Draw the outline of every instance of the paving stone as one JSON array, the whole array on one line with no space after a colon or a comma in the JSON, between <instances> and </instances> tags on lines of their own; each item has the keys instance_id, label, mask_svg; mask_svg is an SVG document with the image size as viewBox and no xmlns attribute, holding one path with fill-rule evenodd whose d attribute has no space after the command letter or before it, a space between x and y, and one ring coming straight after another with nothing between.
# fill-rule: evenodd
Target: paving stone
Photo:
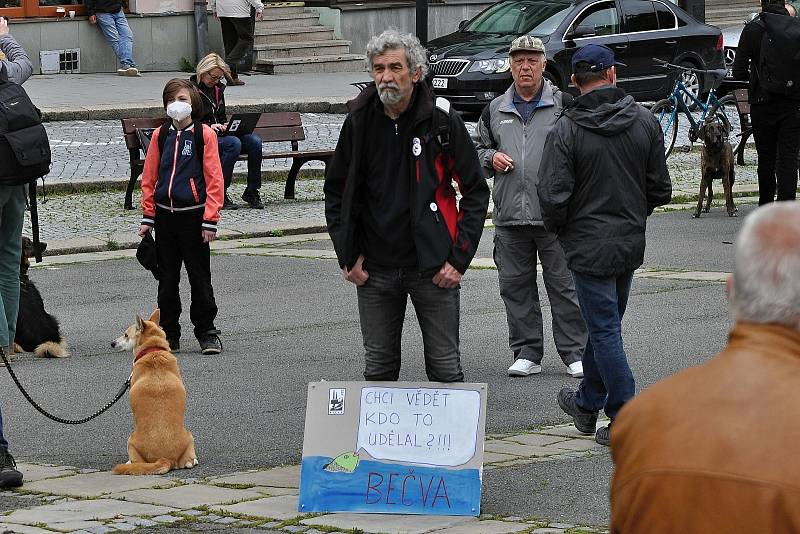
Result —
<instances>
[{"instance_id":1,"label":"paving stone","mask_svg":"<svg viewBox=\"0 0 800 534\"><path fill-rule=\"evenodd\" d=\"M299 489L293 488L267 487L265 486L255 486L249 489L260 492L271 496L294 495L299 495Z\"/></svg>"},{"instance_id":2,"label":"paving stone","mask_svg":"<svg viewBox=\"0 0 800 534\"><path fill-rule=\"evenodd\" d=\"M61 467L57 466L49 466L34 464L28 464L21 462L16 466L24 475L25 486L26 490L31 483L50 478L56 478L74 474L78 472L78 468L66 466Z\"/></svg>"},{"instance_id":3,"label":"paving stone","mask_svg":"<svg viewBox=\"0 0 800 534\"><path fill-rule=\"evenodd\" d=\"M119 515L138 516L153 516L168 513L174 510L167 507L105 499L98 499L94 500L79 500L45 505L23 510L17 510L8 515L3 517L3 521L8 523L31 524L45 523L54 524L78 521L101 520L111 520ZM123 478L135 478L133 477L119 477Z\"/></svg>"},{"instance_id":4,"label":"paving stone","mask_svg":"<svg viewBox=\"0 0 800 534\"><path fill-rule=\"evenodd\" d=\"M149 519L141 518L133 520L132 522L133 524L138 527L151 527L156 525L157 523L156 522Z\"/></svg>"},{"instance_id":5,"label":"paving stone","mask_svg":"<svg viewBox=\"0 0 800 534\"><path fill-rule=\"evenodd\" d=\"M287 466L268 470L251 472L242 472L211 479L211 484L241 484L259 486L265 486L291 488L299 488L300 472L300 466Z\"/></svg>"},{"instance_id":6,"label":"paving stone","mask_svg":"<svg viewBox=\"0 0 800 534\"><path fill-rule=\"evenodd\" d=\"M12 530L16 534L52 534L52 530L47 530L37 527L21 525L12 524L0 522L0 532L4 532L7 530Z\"/></svg>"},{"instance_id":7,"label":"paving stone","mask_svg":"<svg viewBox=\"0 0 800 534\"><path fill-rule=\"evenodd\" d=\"M110 532L114 532L116 529L107 526L101 525L99 526L93 527L86 529L89 532L93 534L106 534Z\"/></svg>"},{"instance_id":8,"label":"paving stone","mask_svg":"<svg viewBox=\"0 0 800 534\"><path fill-rule=\"evenodd\" d=\"M164 487L174 485L174 481L167 478L155 476L123 476L115 475L109 472L93 472L95 473L80 474L62 478L41 480L24 486L26 490L51 494L84 497L97 497L107 494L146 488Z\"/></svg>"},{"instance_id":9,"label":"paving stone","mask_svg":"<svg viewBox=\"0 0 800 534\"><path fill-rule=\"evenodd\" d=\"M531 524L491 520L480 521L443 529L435 532L438 534L509 534L519 532L530 528Z\"/></svg>"},{"instance_id":10,"label":"paving stone","mask_svg":"<svg viewBox=\"0 0 800 534\"><path fill-rule=\"evenodd\" d=\"M574 426L571 425L567 426L562 426L537 430L537 432L546 435L562 436L571 438L588 439L593 440L595 436L581 434ZM603 426L609 423L605 422Z\"/></svg>"},{"instance_id":11,"label":"paving stone","mask_svg":"<svg viewBox=\"0 0 800 534\"><path fill-rule=\"evenodd\" d=\"M552 528L568 529L576 527L572 524L562 523L552 523L548 525L551 529Z\"/></svg>"},{"instance_id":12,"label":"paving stone","mask_svg":"<svg viewBox=\"0 0 800 534\"><path fill-rule=\"evenodd\" d=\"M484 464L513 460L520 457L510 454L506 454L486 451L484 454Z\"/></svg>"},{"instance_id":13,"label":"paving stone","mask_svg":"<svg viewBox=\"0 0 800 534\"><path fill-rule=\"evenodd\" d=\"M545 527L547 528L542 528L536 529L532 531L532 534L562 534L566 531L563 529L553 528Z\"/></svg>"},{"instance_id":14,"label":"paving stone","mask_svg":"<svg viewBox=\"0 0 800 534\"><path fill-rule=\"evenodd\" d=\"M181 514L195 517L205 515L205 512L198 510L182 510Z\"/></svg>"},{"instance_id":15,"label":"paving stone","mask_svg":"<svg viewBox=\"0 0 800 534\"><path fill-rule=\"evenodd\" d=\"M545 446L565 440L563 437L538 434L521 434L505 438L504 440L507 441L517 442L526 445Z\"/></svg>"},{"instance_id":16,"label":"paving stone","mask_svg":"<svg viewBox=\"0 0 800 534\"><path fill-rule=\"evenodd\" d=\"M161 505L182 509L186 509L204 505L232 503L256 499L263 496L255 491L224 488L216 486L196 484L179 486L167 489L153 489L135 490L111 495L110 498L123 498L128 501Z\"/></svg>"},{"instance_id":17,"label":"paving stone","mask_svg":"<svg viewBox=\"0 0 800 534\"><path fill-rule=\"evenodd\" d=\"M103 523L99 521L68 521L61 523L54 523L48 524L48 528L51 528L59 532L72 532L76 530L82 530L87 532L91 532L91 529L103 526Z\"/></svg>"},{"instance_id":18,"label":"paving stone","mask_svg":"<svg viewBox=\"0 0 800 534\"><path fill-rule=\"evenodd\" d=\"M487 452L510 454L517 456L546 456L556 454L563 451L555 450L550 448L532 445L524 445L503 441L496 440L486 441L485 448Z\"/></svg>"},{"instance_id":19,"label":"paving stone","mask_svg":"<svg viewBox=\"0 0 800 534\"><path fill-rule=\"evenodd\" d=\"M290 525L282 528L284 529L281 529L288 532L292 532L296 533L305 532L308 530L308 527L299 525Z\"/></svg>"},{"instance_id":20,"label":"paving stone","mask_svg":"<svg viewBox=\"0 0 800 534\"><path fill-rule=\"evenodd\" d=\"M571 439L555 443L551 447L558 449L563 449L577 451L584 451L594 449L602 449L606 448L593 440L577 439Z\"/></svg>"},{"instance_id":21,"label":"paving stone","mask_svg":"<svg viewBox=\"0 0 800 534\"><path fill-rule=\"evenodd\" d=\"M117 530L124 531L131 531L136 530L137 526L127 523L124 522L120 523L116 523L115 521L114 526Z\"/></svg>"},{"instance_id":22,"label":"paving stone","mask_svg":"<svg viewBox=\"0 0 800 534\"><path fill-rule=\"evenodd\" d=\"M152 518L154 522L160 523L164 523L168 524L183 520L179 517L170 515L160 515Z\"/></svg>"},{"instance_id":23,"label":"paving stone","mask_svg":"<svg viewBox=\"0 0 800 534\"><path fill-rule=\"evenodd\" d=\"M219 519L221 516L214 514L207 514L206 516L202 518L203 521L208 522L213 522Z\"/></svg>"},{"instance_id":24,"label":"paving stone","mask_svg":"<svg viewBox=\"0 0 800 534\"><path fill-rule=\"evenodd\" d=\"M231 517L221 517L221 518L215 521L215 523L224 524L230 524L237 523L238 519Z\"/></svg>"},{"instance_id":25,"label":"paving stone","mask_svg":"<svg viewBox=\"0 0 800 534\"><path fill-rule=\"evenodd\" d=\"M227 506L210 506L215 511L220 510L228 513L239 514L248 516L282 520L292 519L302 514L298 510L298 496L280 496L278 497L270 497Z\"/></svg>"},{"instance_id":26,"label":"paving stone","mask_svg":"<svg viewBox=\"0 0 800 534\"><path fill-rule=\"evenodd\" d=\"M472 517L411 515L337 513L306 519L300 522L305 525L336 528L344 530L359 529L365 532L377 532L395 534L420 534L457 526L477 523L477 519Z\"/></svg>"}]
</instances>

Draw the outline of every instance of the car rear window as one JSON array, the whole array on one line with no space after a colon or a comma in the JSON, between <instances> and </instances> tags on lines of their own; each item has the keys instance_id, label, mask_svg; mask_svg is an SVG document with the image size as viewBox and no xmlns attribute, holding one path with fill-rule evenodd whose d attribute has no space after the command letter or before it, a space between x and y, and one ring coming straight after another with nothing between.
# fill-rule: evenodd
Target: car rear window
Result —
<instances>
[{"instance_id":1,"label":"car rear window","mask_svg":"<svg viewBox=\"0 0 800 534\"><path fill-rule=\"evenodd\" d=\"M467 23L464 27L464 31L479 33L489 33L513 35L529 34L548 35L553 32L566 17L572 9L572 5L569 1L547 0L511 0L491 6Z\"/></svg>"},{"instance_id":2,"label":"car rear window","mask_svg":"<svg viewBox=\"0 0 800 534\"><path fill-rule=\"evenodd\" d=\"M632 0L624 4L626 24L628 32L638 32L658 30L658 21L655 10L651 1Z\"/></svg>"},{"instance_id":3,"label":"car rear window","mask_svg":"<svg viewBox=\"0 0 800 534\"><path fill-rule=\"evenodd\" d=\"M677 25L675 16L667 6L660 2L653 2L658 19L659 29L674 29Z\"/></svg>"}]
</instances>

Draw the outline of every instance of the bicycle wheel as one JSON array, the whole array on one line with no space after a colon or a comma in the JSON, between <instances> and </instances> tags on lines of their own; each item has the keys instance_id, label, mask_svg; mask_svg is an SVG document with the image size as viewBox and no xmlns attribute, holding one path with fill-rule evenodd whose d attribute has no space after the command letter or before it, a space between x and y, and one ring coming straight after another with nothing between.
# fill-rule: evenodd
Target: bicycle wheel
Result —
<instances>
[{"instance_id":1,"label":"bicycle wheel","mask_svg":"<svg viewBox=\"0 0 800 534\"><path fill-rule=\"evenodd\" d=\"M741 125L739 124L738 115L736 110L735 99L734 95L730 94L714 103L709 111L708 115L717 118L728 130L730 139L742 140L742 136L737 136L737 129L741 132ZM732 145L735 145L736 141L732 141ZM734 146L734 152L737 150ZM735 125L739 125L736 129Z\"/></svg>"},{"instance_id":2,"label":"bicycle wheel","mask_svg":"<svg viewBox=\"0 0 800 534\"><path fill-rule=\"evenodd\" d=\"M671 153L676 141L678 129L678 120L679 116L672 102L668 99L664 99L657 102L652 106L651 111L659 124L664 135L665 155L667 158Z\"/></svg>"},{"instance_id":3,"label":"bicycle wheel","mask_svg":"<svg viewBox=\"0 0 800 534\"><path fill-rule=\"evenodd\" d=\"M732 93L719 100L719 106L716 106L711 110L717 114L717 109L723 109L728 118L733 119L729 121L732 125L729 138L735 155L737 156L737 161L740 165L744 165L743 153L747 140L752 134L752 128L749 122L749 114L744 115L740 115L737 110L735 97Z\"/></svg>"}]
</instances>

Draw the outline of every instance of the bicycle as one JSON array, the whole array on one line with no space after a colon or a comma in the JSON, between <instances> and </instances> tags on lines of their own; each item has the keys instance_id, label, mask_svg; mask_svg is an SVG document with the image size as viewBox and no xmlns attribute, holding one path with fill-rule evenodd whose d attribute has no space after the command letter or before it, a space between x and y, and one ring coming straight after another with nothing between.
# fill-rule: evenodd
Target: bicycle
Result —
<instances>
[{"instance_id":1,"label":"bicycle","mask_svg":"<svg viewBox=\"0 0 800 534\"><path fill-rule=\"evenodd\" d=\"M735 106L735 99L733 95L727 95L721 99L716 98L715 88L725 75L725 69L704 70L672 64L654 57L655 63L666 68L672 68L686 72L703 73L711 73L715 80L704 102L689 91L678 76L672 91L668 97L657 102L650 109L658 121L664 135L665 145L665 153L667 157L672 153L677 137L680 113L685 115L690 124L688 135L691 144L698 139L700 127L708 116L718 117L730 133L731 125L726 108L731 111ZM689 108L690 105L695 105L701 111L699 119L695 119Z\"/></svg>"}]
</instances>

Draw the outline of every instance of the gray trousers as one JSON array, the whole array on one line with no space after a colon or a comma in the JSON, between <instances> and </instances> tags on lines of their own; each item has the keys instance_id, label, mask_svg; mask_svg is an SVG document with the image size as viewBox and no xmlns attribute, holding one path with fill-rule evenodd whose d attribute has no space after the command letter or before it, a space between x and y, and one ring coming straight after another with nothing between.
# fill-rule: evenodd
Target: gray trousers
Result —
<instances>
[{"instance_id":1,"label":"gray trousers","mask_svg":"<svg viewBox=\"0 0 800 534\"><path fill-rule=\"evenodd\" d=\"M543 357L543 322L537 283L537 253L542 265L544 282L551 308L553 334L558 353L566 366L581 359L587 340L587 330L580 311L573 278L567 267L564 252L555 235L545 230L543 226L524 225L520 226L499 226L495 228L494 247L494 260L498 270L500 293L505 305L509 330L509 345L516 359L523 358L540 364Z\"/></svg>"}]
</instances>

